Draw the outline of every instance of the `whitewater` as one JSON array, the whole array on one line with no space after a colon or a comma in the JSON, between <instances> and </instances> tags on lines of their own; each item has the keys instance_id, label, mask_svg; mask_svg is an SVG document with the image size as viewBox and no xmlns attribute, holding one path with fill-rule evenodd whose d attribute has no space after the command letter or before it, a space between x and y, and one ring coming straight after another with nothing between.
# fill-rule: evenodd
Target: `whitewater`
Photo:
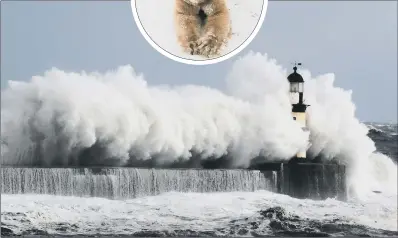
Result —
<instances>
[{"instance_id":1,"label":"whitewater","mask_svg":"<svg viewBox=\"0 0 398 238\"><path fill-rule=\"evenodd\" d=\"M251 232L264 235L274 234L269 226L270 220L263 219L257 211L278 206L285 208L286 212L297 215L304 221L308 219L316 220L326 224L347 224L348 228L335 231L336 235L347 232L350 228L360 230L359 234L366 234L370 228L397 231L396 215L396 206L391 201L391 197L380 201L380 197L374 196L363 202L349 202L345 203L330 199L325 201L300 200L265 191L255 192L201 193L181 193L171 192L156 196L143 197L127 200L112 200L100 198L69 197L45 195L2 195L2 221L17 234L25 232L33 234L100 234L104 235L127 234L145 234L149 236L154 234L171 235L197 234L202 235L238 235L251 236ZM315 229L306 223L301 226L297 221L295 230ZM358 224L369 226L364 229Z\"/></svg>"},{"instance_id":2,"label":"whitewater","mask_svg":"<svg viewBox=\"0 0 398 238\"><path fill-rule=\"evenodd\" d=\"M132 66L125 66L104 73L67 72L54 68L25 82L10 81L1 96L1 133L2 177L7 166L83 167L88 166L133 166L149 162L154 167L160 168L192 160L215 160L224 158L223 168L244 168L249 166L255 156L262 156L265 161L288 161L300 148L308 148L309 157L321 156L325 160L336 160L347 165L350 196L348 203L332 199L324 201L300 200L268 191L266 187L246 187L239 183L215 189L214 184L229 180L214 174L208 176L213 185L203 190L193 186L189 191L178 191L182 187L163 186L167 189L155 194L147 192L132 198L108 198L88 195L42 194L20 190L16 194L2 193L2 226L17 234L123 234L159 232L164 235L192 234L235 235L277 234L281 231L316 232L352 234L352 230L379 235L385 234L381 230L397 231L397 165L387 156L376 151L375 143L368 137L369 128L355 117L355 106L351 98L352 92L334 86L334 74L327 74L313 77L308 69L299 70L305 80L305 102L311 105L308 109L309 138L291 116L287 77L289 72L265 54L252 52L236 60L226 78L224 91L201 86L189 85L177 86L149 85L142 74L135 72ZM282 206L283 214L273 211L276 218L270 218L259 211L272 208L277 211ZM246 177L232 181L263 181L264 177ZM15 173L14 181L27 176L27 172ZM98 178L102 188L110 184Z\"/></svg>"}]
</instances>

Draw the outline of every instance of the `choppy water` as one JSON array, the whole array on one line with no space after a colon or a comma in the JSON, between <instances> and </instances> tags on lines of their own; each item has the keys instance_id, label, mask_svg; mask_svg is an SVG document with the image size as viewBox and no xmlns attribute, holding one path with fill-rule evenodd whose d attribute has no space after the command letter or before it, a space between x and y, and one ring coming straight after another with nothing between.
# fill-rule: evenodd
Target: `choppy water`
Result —
<instances>
[{"instance_id":1,"label":"choppy water","mask_svg":"<svg viewBox=\"0 0 398 238\"><path fill-rule=\"evenodd\" d=\"M301 200L270 192L275 185L275 181L257 171L231 170L160 170L136 169L108 169L104 170L70 169L8 169L2 168L2 176L1 226L3 235L17 234L40 235L91 235L98 234L112 236L116 235L145 236L259 236L263 235L284 236L340 236L344 235L365 236L397 236L397 194L374 193L365 198L343 202L331 199L325 201ZM369 136L375 141L378 151L387 155L397 162L397 125L386 125L370 124Z\"/></svg>"},{"instance_id":2,"label":"choppy water","mask_svg":"<svg viewBox=\"0 0 398 238\"><path fill-rule=\"evenodd\" d=\"M375 143L378 151L388 156L394 160L396 163L398 160L398 124L388 124L372 123L368 123L367 125L370 130L369 131L368 135Z\"/></svg>"},{"instance_id":3,"label":"choppy water","mask_svg":"<svg viewBox=\"0 0 398 238\"><path fill-rule=\"evenodd\" d=\"M96 234L107 235L156 236L245 236L271 235L284 236L310 235L314 236L341 235L370 235L374 236L397 235L397 206L393 199L385 194L373 194L363 201L354 201L342 202L331 199L324 201L302 200L292 198L288 196L260 190L255 192L184 193L170 192L161 195L122 200L114 200L102 198L89 198L66 196L42 195L2 195L2 227L10 229L14 234L25 234L92 235Z\"/></svg>"}]
</instances>

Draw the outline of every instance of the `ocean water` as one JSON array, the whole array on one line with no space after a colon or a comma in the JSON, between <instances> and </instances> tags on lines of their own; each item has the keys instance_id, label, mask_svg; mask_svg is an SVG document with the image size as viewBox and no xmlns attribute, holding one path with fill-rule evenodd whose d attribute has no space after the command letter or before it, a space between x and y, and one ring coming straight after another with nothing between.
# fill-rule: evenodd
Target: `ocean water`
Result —
<instances>
[{"instance_id":1,"label":"ocean water","mask_svg":"<svg viewBox=\"0 0 398 238\"><path fill-rule=\"evenodd\" d=\"M368 135L375 143L378 151L390 157L396 162L398 162L398 124L388 123L389 124L377 123L367 123L369 130Z\"/></svg>"},{"instance_id":2,"label":"ocean water","mask_svg":"<svg viewBox=\"0 0 398 238\"><path fill-rule=\"evenodd\" d=\"M335 235L370 235L374 236L397 235L397 207L394 198L386 195L374 194L363 201L355 201L341 202L331 199L324 201L301 200L263 190L252 192L187 193L169 192L156 196L146 196L133 199L117 200L101 198L26 194L2 195L2 227L9 229L15 234L43 235L47 234L68 235L95 235L172 236L184 235L219 236L232 235L239 236L274 235L316 235L320 236Z\"/></svg>"},{"instance_id":3,"label":"ocean water","mask_svg":"<svg viewBox=\"0 0 398 238\"><path fill-rule=\"evenodd\" d=\"M257 236L261 235L292 236L339 236L344 235L397 236L397 124L361 123L355 116L355 108L351 92L334 86L335 75L329 74L312 77L308 70L300 69L300 73L306 80L304 99L311 106L308 110L308 122L309 136L291 116L291 99L288 92L287 71L265 54L251 52L235 61L226 78L224 91L195 85L166 86L151 85L129 65L103 73L71 72L53 69L24 81L11 81L1 94L1 150L2 164L15 168L1 168L1 235L64 235L203 236ZM274 192L273 174L266 175L257 171L238 170L247 167L259 154L262 160L287 160L302 148L308 148L309 156L338 161L347 164L347 181L349 188L349 200L344 202L331 198L325 201L299 200ZM116 168L127 164L131 167L157 167L161 169ZM84 169L89 166L114 167L103 170ZM168 167L186 167L186 169L164 169ZM219 170L192 169L205 167Z\"/></svg>"},{"instance_id":4,"label":"ocean water","mask_svg":"<svg viewBox=\"0 0 398 238\"><path fill-rule=\"evenodd\" d=\"M111 169L105 174L91 173L84 169L59 170L55 169L18 170L2 168L1 226L3 235L61 235L154 236L263 236L341 236L345 235L378 236L397 236L397 193L370 193L360 199L352 198L345 202L329 199L324 201L302 200L272 192L272 182L257 171L231 170L157 170L156 174L151 170L130 170ZM368 124L370 137L375 141L378 150L397 161L397 125Z\"/></svg>"}]
</instances>

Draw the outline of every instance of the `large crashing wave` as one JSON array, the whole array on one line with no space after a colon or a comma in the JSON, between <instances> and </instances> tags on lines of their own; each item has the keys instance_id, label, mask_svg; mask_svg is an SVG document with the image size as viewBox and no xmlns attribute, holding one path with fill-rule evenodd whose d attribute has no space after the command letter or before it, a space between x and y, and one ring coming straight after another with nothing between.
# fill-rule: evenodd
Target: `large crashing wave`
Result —
<instances>
[{"instance_id":1,"label":"large crashing wave","mask_svg":"<svg viewBox=\"0 0 398 238\"><path fill-rule=\"evenodd\" d=\"M235 62L226 79L226 93L210 88L190 85L174 87L148 85L143 76L138 74L129 65L104 73L74 73L53 69L26 82L9 82L9 87L2 91L1 132L3 164L15 165L69 166L92 165L133 165L150 161L159 166L179 161L186 161L194 158L226 158L226 167L248 166L253 158L261 156L268 160L288 160L300 149L306 148L310 141L309 153L312 158L319 155L326 159L337 160L350 166L350 181L358 191L377 189L396 190L396 166L388 157L374 154L375 145L367 135L369 129L355 118L355 106L351 99L351 92L333 86L334 74L327 74L313 78L308 70L300 71L306 81L304 98L311 105L308 109L308 123L311 134L309 138L292 118L288 92L287 71L266 55L250 53Z\"/></svg>"},{"instance_id":2,"label":"large crashing wave","mask_svg":"<svg viewBox=\"0 0 398 238\"><path fill-rule=\"evenodd\" d=\"M10 164L79 165L89 160L93 164L101 164L110 159L117 165L126 163L129 159L144 160L156 157L159 162L189 158L192 152L207 157L212 156L216 158L228 154L235 165L247 164L253 157L261 153L270 158L287 159L294 155L300 147L306 146L306 138L299 126L291 117L285 76L281 74L275 81L279 84L277 90L270 90L264 101L252 102L228 95L210 88L194 86L169 87L163 86L148 86L143 77L136 74L131 67L126 66L105 74L93 73L69 73L54 69L47 71L43 77L34 76L30 82L11 82L9 88L2 94L2 137L7 143L10 151L3 161ZM22 154L16 157L14 153Z\"/></svg>"}]
</instances>

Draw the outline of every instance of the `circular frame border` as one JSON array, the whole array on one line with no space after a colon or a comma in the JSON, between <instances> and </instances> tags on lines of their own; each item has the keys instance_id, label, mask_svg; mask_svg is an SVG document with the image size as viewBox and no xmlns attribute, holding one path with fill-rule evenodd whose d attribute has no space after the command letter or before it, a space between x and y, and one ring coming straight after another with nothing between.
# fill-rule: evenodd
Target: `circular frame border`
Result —
<instances>
[{"instance_id":1,"label":"circular frame border","mask_svg":"<svg viewBox=\"0 0 398 238\"><path fill-rule=\"evenodd\" d=\"M130 0L131 6L132 11L135 22L138 27L140 32L151 46L164 56L180 63L191 65L207 65L214 64L222 62L231 58L239 53L249 45L257 35L263 24L265 19L266 13L268 9L268 0L263 0L263 5L260 17L257 23L255 28L252 32L250 36L239 46L234 50L220 57L208 60L192 60L176 56L165 50L155 43L145 30L139 18L137 9L136 4L136 0Z\"/></svg>"}]
</instances>

